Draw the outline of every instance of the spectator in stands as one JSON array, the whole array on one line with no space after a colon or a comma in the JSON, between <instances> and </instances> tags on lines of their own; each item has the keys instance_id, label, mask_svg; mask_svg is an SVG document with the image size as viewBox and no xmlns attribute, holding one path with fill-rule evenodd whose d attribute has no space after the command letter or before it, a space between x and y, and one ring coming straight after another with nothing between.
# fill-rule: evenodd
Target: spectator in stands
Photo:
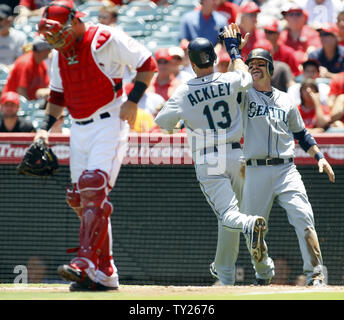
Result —
<instances>
[{"instance_id":1,"label":"spectator in stands","mask_svg":"<svg viewBox=\"0 0 344 320\"><path fill-rule=\"evenodd\" d=\"M117 6L103 6L99 9L99 13L98 17L99 23L110 26L115 27L117 27L116 23L117 23L118 14L118 10Z\"/></svg>"},{"instance_id":2,"label":"spectator in stands","mask_svg":"<svg viewBox=\"0 0 344 320\"><path fill-rule=\"evenodd\" d=\"M249 52L253 49L256 42L261 39L265 39L265 36L263 30L257 28L257 16L261 11L257 5L254 2L250 1L240 7L240 11L237 18L237 24L238 24L243 37L248 33L250 34L248 40L241 53L243 60L245 61Z\"/></svg>"},{"instance_id":3,"label":"spectator in stands","mask_svg":"<svg viewBox=\"0 0 344 320\"><path fill-rule=\"evenodd\" d=\"M2 3L0 6L0 64L3 64L11 68L15 60L23 54L22 46L26 44L27 40L26 34L22 32L11 27L14 19L11 7Z\"/></svg>"},{"instance_id":4,"label":"spectator in stands","mask_svg":"<svg viewBox=\"0 0 344 320\"><path fill-rule=\"evenodd\" d=\"M302 118L304 121L306 129L312 134L317 133L321 133L325 131L329 127L331 118L330 115L330 110L328 106L321 104L319 94L318 88L315 80L311 79L307 79L301 84L300 93L301 99L301 103L298 107Z\"/></svg>"},{"instance_id":5,"label":"spectator in stands","mask_svg":"<svg viewBox=\"0 0 344 320\"><path fill-rule=\"evenodd\" d=\"M344 94L341 94L337 96L332 109L331 112L331 127L334 128L339 128L344 129Z\"/></svg>"},{"instance_id":6,"label":"spectator in stands","mask_svg":"<svg viewBox=\"0 0 344 320\"><path fill-rule=\"evenodd\" d=\"M1 99L1 111L0 128L0 132L35 132L33 125L28 121L23 118L18 117L18 112L20 108L20 96L15 92L7 92L2 94Z\"/></svg>"},{"instance_id":7,"label":"spectator in stands","mask_svg":"<svg viewBox=\"0 0 344 320\"><path fill-rule=\"evenodd\" d=\"M282 61L274 60L273 59L274 72L271 78L271 85L276 88L282 91L287 92L288 88L293 85L295 84L294 78L291 70L288 64ZM271 53L273 48L271 42L266 39L261 39L255 43L253 48L262 48L270 52Z\"/></svg>"},{"instance_id":8,"label":"spectator in stands","mask_svg":"<svg viewBox=\"0 0 344 320\"><path fill-rule=\"evenodd\" d=\"M31 283L41 283L46 281L47 271L47 266L46 262L44 258L39 256L31 256L28 260L26 265L28 273L28 282Z\"/></svg>"},{"instance_id":9,"label":"spectator in stands","mask_svg":"<svg viewBox=\"0 0 344 320\"><path fill-rule=\"evenodd\" d=\"M225 50L221 49L218 54L218 61L216 65L215 66L215 71L218 72L224 73L228 72L228 68L231 60L228 54Z\"/></svg>"},{"instance_id":10,"label":"spectator in stands","mask_svg":"<svg viewBox=\"0 0 344 320\"><path fill-rule=\"evenodd\" d=\"M166 102L164 98L159 94L146 90L142 97L139 101L138 104L138 108L139 108L148 112L154 117L155 117L158 112L165 103ZM135 83L131 82L125 85L125 90L128 96Z\"/></svg>"},{"instance_id":11,"label":"spectator in stands","mask_svg":"<svg viewBox=\"0 0 344 320\"><path fill-rule=\"evenodd\" d=\"M148 132L155 128L157 126L154 121L154 118L151 113L143 109L139 108L138 107L137 114L134 125L132 129L134 131L140 133L144 132Z\"/></svg>"},{"instance_id":12,"label":"spectator in stands","mask_svg":"<svg viewBox=\"0 0 344 320\"><path fill-rule=\"evenodd\" d=\"M32 17L37 16L37 17L42 15L45 6L46 6L54 0L20 0L20 8L18 17L16 19L17 23L21 24L25 24L26 23L28 18ZM86 1L82 0L65 0L68 2L72 2L76 6Z\"/></svg>"},{"instance_id":13,"label":"spectator in stands","mask_svg":"<svg viewBox=\"0 0 344 320\"><path fill-rule=\"evenodd\" d=\"M193 78L197 76L196 75L193 70L192 65L191 65L187 50L189 42L190 41L185 41L180 43L180 47L184 52L184 58L183 58L181 66L182 66L182 70L186 72L190 73Z\"/></svg>"},{"instance_id":14,"label":"spectator in stands","mask_svg":"<svg viewBox=\"0 0 344 320\"><path fill-rule=\"evenodd\" d=\"M49 79L46 61L45 61L48 57L52 47L44 40L38 37L33 41L33 49L20 57L15 61L14 66L9 75L6 83L2 92L14 91L25 97L28 100L36 100L40 98L45 98L50 94L49 85Z\"/></svg>"},{"instance_id":15,"label":"spectator in stands","mask_svg":"<svg viewBox=\"0 0 344 320\"><path fill-rule=\"evenodd\" d=\"M41 16L44 7L54 0L20 0L20 10L18 16L16 20L19 24L23 24L26 23L28 18L34 16ZM74 1L72 0L66 0L69 1Z\"/></svg>"},{"instance_id":16,"label":"spectator in stands","mask_svg":"<svg viewBox=\"0 0 344 320\"><path fill-rule=\"evenodd\" d=\"M289 281L290 271L291 273L290 267L286 258L282 257L277 257L279 258L274 258L275 271L275 275L272 279L271 284L284 285L290 285Z\"/></svg>"},{"instance_id":17,"label":"spectator in stands","mask_svg":"<svg viewBox=\"0 0 344 320\"><path fill-rule=\"evenodd\" d=\"M123 0L108 0L108 1L113 3L114 5L118 5L119 6L123 5ZM128 1L126 2L130 2L132 1ZM153 2L155 2L154 0Z\"/></svg>"},{"instance_id":18,"label":"spectator in stands","mask_svg":"<svg viewBox=\"0 0 344 320\"><path fill-rule=\"evenodd\" d=\"M228 22L228 24L234 23L236 22L237 14L238 13L240 9L238 5L234 3L230 2L226 0L215 0L216 6L216 11L220 13L225 16Z\"/></svg>"},{"instance_id":19,"label":"spectator in stands","mask_svg":"<svg viewBox=\"0 0 344 320\"><path fill-rule=\"evenodd\" d=\"M169 54L172 58L170 62L173 74L175 75L176 79L180 80L181 82L185 82L189 80L193 77L191 73L184 70L183 71L183 67L182 63L185 56L184 50L177 46L175 47L170 47L168 50Z\"/></svg>"},{"instance_id":20,"label":"spectator in stands","mask_svg":"<svg viewBox=\"0 0 344 320\"><path fill-rule=\"evenodd\" d=\"M256 0L255 2L259 7L261 11L257 17L258 23L258 27L260 27L264 25L268 21L272 21L275 19L281 20L281 7L286 4L286 0L262 0L258 1Z\"/></svg>"},{"instance_id":21,"label":"spectator in stands","mask_svg":"<svg viewBox=\"0 0 344 320\"><path fill-rule=\"evenodd\" d=\"M298 286L306 286L306 276L303 274L301 274L297 276L295 280L295 285Z\"/></svg>"},{"instance_id":22,"label":"spectator in stands","mask_svg":"<svg viewBox=\"0 0 344 320\"><path fill-rule=\"evenodd\" d=\"M166 101L170 98L176 89L182 82L176 79L172 71L171 62L172 58L168 51L168 48L159 48L155 53L155 57L157 61L158 67L158 72L153 78L150 85L148 90L156 93L161 95Z\"/></svg>"},{"instance_id":23,"label":"spectator in stands","mask_svg":"<svg viewBox=\"0 0 344 320\"><path fill-rule=\"evenodd\" d=\"M11 7L12 11L12 13L16 14L18 9L16 9L20 2L20 0L1 0L1 4L5 4Z\"/></svg>"},{"instance_id":24,"label":"spectator in stands","mask_svg":"<svg viewBox=\"0 0 344 320\"><path fill-rule=\"evenodd\" d=\"M328 97L330 89L329 85L326 83L318 81L317 80L321 80L320 75L320 63L316 60L309 59L303 63L302 66L303 73L299 76L303 81L309 79L313 79L316 81L319 92L320 100L322 105L327 105ZM301 103L300 90L301 84L302 83L298 82L288 88L288 93L294 100L296 105L299 105Z\"/></svg>"},{"instance_id":25,"label":"spectator in stands","mask_svg":"<svg viewBox=\"0 0 344 320\"><path fill-rule=\"evenodd\" d=\"M272 49L271 53L274 60L281 61L287 63L292 71L294 77L298 76L301 72L300 67L299 69L299 64L295 57L295 50L292 48L278 41L281 29L279 26L279 20L274 20L269 23L264 25L263 27L266 39L270 41L272 45Z\"/></svg>"},{"instance_id":26,"label":"spectator in stands","mask_svg":"<svg viewBox=\"0 0 344 320\"><path fill-rule=\"evenodd\" d=\"M340 0L298 0L298 2L302 8L308 12L308 25L312 27L316 28L325 23L335 23L337 18L338 13L343 9L343 2Z\"/></svg>"},{"instance_id":27,"label":"spectator in stands","mask_svg":"<svg viewBox=\"0 0 344 320\"><path fill-rule=\"evenodd\" d=\"M213 43L214 47L217 42L217 38L220 28L221 28L227 25L227 19L223 15L216 11L216 4L215 0L201 0L201 9L188 12L182 16L181 21L179 40L181 44L186 41L190 41L198 37L202 37L206 38Z\"/></svg>"},{"instance_id":28,"label":"spectator in stands","mask_svg":"<svg viewBox=\"0 0 344 320\"><path fill-rule=\"evenodd\" d=\"M320 76L324 78L332 78L334 74L344 71L344 47L339 45L337 37L338 35L338 28L336 24L332 23L329 23L324 25L318 29L320 36L322 47L311 52L308 54L309 59L314 59L319 61L321 68L320 72Z\"/></svg>"},{"instance_id":29,"label":"spectator in stands","mask_svg":"<svg viewBox=\"0 0 344 320\"><path fill-rule=\"evenodd\" d=\"M344 93L344 72L340 72L340 73L334 75L331 79L329 85L330 89L329 96L327 101L327 105L332 109L336 100L338 96Z\"/></svg>"},{"instance_id":30,"label":"spectator in stands","mask_svg":"<svg viewBox=\"0 0 344 320\"><path fill-rule=\"evenodd\" d=\"M344 46L344 11L342 11L338 13L337 20L338 33L338 37L339 45L340 45Z\"/></svg>"},{"instance_id":31,"label":"spectator in stands","mask_svg":"<svg viewBox=\"0 0 344 320\"><path fill-rule=\"evenodd\" d=\"M307 25L308 13L295 3L288 3L284 10L282 10L282 14L287 22L287 28L280 33L279 42L293 48L296 51L295 56L297 60L299 65L303 63L307 58L308 53L312 51L317 48L321 48L321 43L319 33Z\"/></svg>"}]
</instances>

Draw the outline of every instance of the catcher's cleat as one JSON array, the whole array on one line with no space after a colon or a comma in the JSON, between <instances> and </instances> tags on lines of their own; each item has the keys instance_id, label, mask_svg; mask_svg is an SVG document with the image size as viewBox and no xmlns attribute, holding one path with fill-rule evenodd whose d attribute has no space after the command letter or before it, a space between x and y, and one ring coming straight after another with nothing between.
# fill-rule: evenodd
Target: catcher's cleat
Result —
<instances>
[{"instance_id":1,"label":"catcher's cleat","mask_svg":"<svg viewBox=\"0 0 344 320\"><path fill-rule=\"evenodd\" d=\"M86 273L81 270L77 269L74 268L69 265L62 265L58 267L57 271L60 277L65 280L70 281L82 282L85 281L89 280L90 281Z\"/></svg>"},{"instance_id":2,"label":"catcher's cleat","mask_svg":"<svg viewBox=\"0 0 344 320\"><path fill-rule=\"evenodd\" d=\"M69 289L73 292L80 291L107 291L116 290L119 288L117 287L111 287L105 286L99 283L96 283L88 279L89 281L78 282L74 282L70 285Z\"/></svg>"},{"instance_id":3,"label":"catcher's cleat","mask_svg":"<svg viewBox=\"0 0 344 320\"><path fill-rule=\"evenodd\" d=\"M256 278L254 282L254 285L257 286L267 286L271 284L271 278L267 279L264 279Z\"/></svg>"},{"instance_id":4,"label":"catcher's cleat","mask_svg":"<svg viewBox=\"0 0 344 320\"><path fill-rule=\"evenodd\" d=\"M266 223L264 217L256 217L256 219L251 221L246 228L244 234L249 250L254 261L258 262L262 261L267 251L266 245L263 237L266 230Z\"/></svg>"}]
</instances>

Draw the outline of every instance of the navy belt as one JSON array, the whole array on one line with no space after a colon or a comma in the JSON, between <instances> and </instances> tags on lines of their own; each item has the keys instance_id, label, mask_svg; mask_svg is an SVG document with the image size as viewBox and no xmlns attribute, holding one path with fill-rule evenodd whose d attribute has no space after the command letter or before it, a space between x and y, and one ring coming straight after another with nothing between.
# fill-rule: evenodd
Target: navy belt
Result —
<instances>
[{"instance_id":1,"label":"navy belt","mask_svg":"<svg viewBox=\"0 0 344 320\"><path fill-rule=\"evenodd\" d=\"M75 121L75 123L77 123L79 125L86 125L90 123L94 122L94 119L88 119L90 120L80 121ZM106 113L103 113L99 115L100 119L103 119L111 117L110 113L108 112L104 112Z\"/></svg>"},{"instance_id":2,"label":"navy belt","mask_svg":"<svg viewBox=\"0 0 344 320\"><path fill-rule=\"evenodd\" d=\"M208 153L218 153L218 148L215 146L211 147L207 147L203 149L200 150L201 156L204 155L206 155ZM233 150L234 149L241 149L241 144L239 142L235 142L230 144Z\"/></svg>"},{"instance_id":3,"label":"navy belt","mask_svg":"<svg viewBox=\"0 0 344 320\"><path fill-rule=\"evenodd\" d=\"M293 162L293 158L284 159L282 158L268 158L264 159L250 159L246 161L246 165L250 166L251 165L255 165L256 162L256 165L260 166L264 165L265 166L270 166L282 164L289 163Z\"/></svg>"}]
</instances>

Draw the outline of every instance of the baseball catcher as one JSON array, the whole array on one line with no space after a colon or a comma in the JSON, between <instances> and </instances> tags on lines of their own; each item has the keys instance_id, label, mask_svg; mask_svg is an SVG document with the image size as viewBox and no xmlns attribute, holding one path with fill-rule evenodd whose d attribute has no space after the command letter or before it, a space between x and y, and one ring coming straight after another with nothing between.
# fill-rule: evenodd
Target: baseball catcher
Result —
<instances>
[{"instance_id":1,"label":"baseball catcher","mask_svg":"<svg viewBox=\"0 0 344 320\"><path fill-rule=\"evenodd\" d=\"M17 169L20 174L29 175L40 177L46 177L52 175L56 173L58 169L58 161L56 156L53 152L51 148L48 147L42 139L38 139L32 143L27 151L24 156L21 162L17 167Z\"/></svg>"},{"instance_id":2,"label":"baseball catcher","mask_svg":"<svg viewBox=\"0 0 344 320\"><path fill-rule=\"evenodd\" d=\"M112 234L111 215L114 209L108 195L115 184L126 150L130 128L135 122L138 103L148 86L157 68L156 61L148 49L122 31L104 25L83 21L86 14L77 10L71 1L63 0L50 1L45 8L38 26L39 33L54 47L51 62L50 94L46 108L46 113L41 125L35 136L35 140L42 138L48 145L49 131L66 107L72 119L70 139L70 161L71 187L66 188L66 201L80 218L79 243L77 254L70 262L59 266L57 272L62 279L72 281L70 291L95 291L116 290L119 286L118 271L114 261L112 246L113 241ZM123 88L123 78L126 65L137 72L132 90L127 96Z\"/></svg>"}]
</instances>

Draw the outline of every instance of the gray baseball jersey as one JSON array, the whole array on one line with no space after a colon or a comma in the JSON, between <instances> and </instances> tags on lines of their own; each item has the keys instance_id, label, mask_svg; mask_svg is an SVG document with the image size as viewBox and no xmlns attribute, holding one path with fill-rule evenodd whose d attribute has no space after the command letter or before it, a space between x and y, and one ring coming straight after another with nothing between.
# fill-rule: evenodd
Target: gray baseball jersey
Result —
<instances>
[{"instance_id":1,"label":"gray baseball jersey","mask_svg":"<svg viewBox=\"0 0 344 320\"><path fill-rule=\"evenodd\" d=\"M240 102L240 94L248 89L252 86L252 78L249 73L241 71L236 71L225 73L214 73L208 76L192 79L185 84L179 86L173 95L155 118L155 122L161 127L171 132L179 120L183 119L188 135L188 140L192 149L193 153L198 149L202 148L201 144L194 143L194 137L198 135L208 135L210 139L205 139L207 148L208 147L216 144L217 132L225 130L226 138L226 143L240 141L242 134L242 118L238 101Z\"/></svg>"},{"instance_id":2,"label":"gray baseball jersey","mask_svg":"<svg viewBox=\"0 0 344 320\"><path fill-rule=\"evenodd\" d=\"M225 73L214 73L207 76L193 79L180 86L155 118L155 122L161 127L171 132L178 121L183 119L188 135L188 142L193 152L196 175L202 191L218 220L218 239L215 260L216 271L221 283L226 285L235 284L235 265L239 249L240 234L245 224L253 219L239 212L239 205L241 200L243 184L243 179L240 174L240 160L243 156L242 150L232 145L235 141L237 146L242 136L243 125L240 105L244 92L252 86L252 78L249 73L241 71L236 71ZM217 155L214 146L220 146L219 139L226 147L225 153L221 153L219 148L218 153L224 155L220 160L218 156L218 162L223 164L221 172L211 173L212 165L208 159L208 153ZM195 155L198 151L203 161L199 161ZM201 149L206 150L201 156Z\"/></svg>"},{"instance_id":3,"label":"gray baseball jersey","mask_svg":"<svg viewBox=\"0 0 344 320\"><path fill-rule=\"evenodd\" d=\"M307 283L321 268L322 260L320 252L313 254L307 241L310 232L313 238L316 238L313 213L301 176L293 162L287 161L283 164L270 166L254 164L252 160L246 167L246 174L241 205L240 209L247 214L260 214L268 221L271 208L275 200L287 212L288 220L294 227L297 235L304 264L303 269L307 276ZM300 132L305 128L304 123L298 110L292 99L286 93L273 88L271 93L260 92L252 88L246 92L242 107L244 128L244 154L246 160L252 159L281 158L286 159L295 157L295 150L293 132ZM271 278L274 273L274 265L272 260L267 254L264 259L258 263L252 261L257 278L266 279Z\"/></svg>"},{"instance_id":4,"label":"gray baseball jersey","mask_svg":"<svg viewBox=\"0 0 344 320\"><path fill-rule=\"evenodd\" d=\"M277 89L273 88L271 97L252 88L246 93L242 106L244 117L243 116L244 129L244 146L243 150L246 159L264 159L268 157L281 158L289 158L295 156L295 146L293 132L301 132L305 127L303 120L299 112L297 107L290 98L288 94Z\"/></svg>"}]
</instances>

